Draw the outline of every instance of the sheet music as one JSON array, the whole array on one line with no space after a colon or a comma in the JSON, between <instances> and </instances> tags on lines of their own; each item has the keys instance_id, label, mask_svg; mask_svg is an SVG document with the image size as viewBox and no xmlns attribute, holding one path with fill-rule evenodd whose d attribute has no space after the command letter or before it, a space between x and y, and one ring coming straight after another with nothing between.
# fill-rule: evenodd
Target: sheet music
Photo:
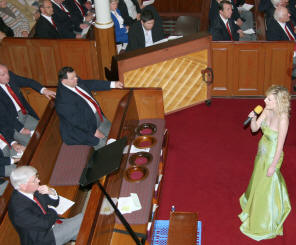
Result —
<instances>
[{"instance_id":1,"label":"sheet music","mask_svg":"<svg viewBox=\"0 0 296 245\"><path fill-rule=\"evenodd\" d=\"M62 196L59 196L60 199L59 204L57 207L49 206L49 207L53 209L60 215L64 214L70 207L72 207L75 202L72 201Z\"/></svg>"},{"instance_id":2,"label":"sheet music","mask_svg":"<svg viewBox=\"0 0 296 245\"><path fill-rule=\"evenodd\" d=\"M143 5L144 7L154 3L156 1L154 0L149 0L147 1L143 1Z\"/></svg>"},{"instance_id":3,"label":"sheet music","mask_svg":"<svg viewBox=\"0 0 296 245\"><path fill-rule=\"evenodd\" d=\"M249 28L251 29L248 29L242 32L245 34L255 34L255 32L253 28Z\"/></svg>"},{"instance_id":4,"label":"sheet music","mask_svg":"<svg viewBox=\"0 0 296 245\"><path fill-rule=\"evenodd\" d=\"M238 7L238 10L241 11L250 11L254 6L255 5L244 3L246 4L241 5L243 6Z\"/></svg>"}]
</instances>

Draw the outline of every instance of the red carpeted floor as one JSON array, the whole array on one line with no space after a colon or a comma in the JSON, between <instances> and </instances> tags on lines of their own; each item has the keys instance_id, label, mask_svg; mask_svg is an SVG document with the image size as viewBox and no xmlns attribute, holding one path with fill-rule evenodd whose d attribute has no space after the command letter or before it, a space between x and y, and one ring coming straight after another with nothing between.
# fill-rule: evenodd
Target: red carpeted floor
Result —
<instances>
[{"instance_id":1,"label":"red carpeted floor","mask_svg":"<svg viewBox=\"0 0 296 245\"><path fill-rule=\"evenodd\" d=\"M238 199L247 187L253 168L253 163L261 133L252 136L249 128L244 129L242 125L248 114L257 104L264 105L263 99L213 99L211 107L202 104L167 116L166 122L170 137L168 155L160 202L160 207L158 219L168 219L171 206L175 205L176 211L195 211L199 213L199 218L202 222L202 245L250 245L259 243L241 234L239 227L241 223L237 215L241 212ZM292 210L284 225L284 236L269 240L261 241L261 245L296 245L296 196L295 192L296 188L296 103L294 99L292 106L290 125L285 147L285 156L282 171L289 192Z\"/></svg>"}]
</instances>

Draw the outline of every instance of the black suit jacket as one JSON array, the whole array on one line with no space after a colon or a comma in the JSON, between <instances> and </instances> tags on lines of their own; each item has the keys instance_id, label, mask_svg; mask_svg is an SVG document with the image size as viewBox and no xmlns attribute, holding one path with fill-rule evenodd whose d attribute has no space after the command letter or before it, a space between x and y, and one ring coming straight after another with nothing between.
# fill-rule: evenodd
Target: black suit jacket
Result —
<instances>
[{"instance_id":1,"label":"black suit jacket","mask_svg":"<svg viewBox=\"0 0 296 245\"><path fill-rule=\"evenodd\" d=\"M10 165L10 157L4 157L2 150L0 150L0 177L5 177L5 167L6 165Z\"/></svg>"},{"instance_id":2,"label":"black suit jacket","mask_svg":"<svg viewBox=\"0 0 296 245\"><path fill-rule=\"evenodd\" d=\"M49 38L56 39L61 38L61 36L58 32L56 28L45 18L41 15L36 24L35 30L36 30L34 37L39 38Z\"/></svg>"},{"instance_id":3,"label":"black suit jacket","mask_svg":"<svg viewBox=\"0 0 296 245\"><path fill-rule=\"evenodd\" d=\"M227 30L226 26L220 16L220 15L216 17L212 24L211 28L210 32L211 31L213 41L231 41L231 38ZM229 24L231 31L233 39L233 41L239 41L239 35L237 32L240 28L234 23L233 19L229 19Z\"/></svg>"},{"instance_id":4,"label":"black suit jacket","mask_svg":"<svg viewBox=\"0 0 296 245\"><path fill-rule=\"evenodd\" d=\"M43 88L41 84L31 79L19 76L10 71L9 72L10 79L9 84L11 88L19 99L29 114L34 117L38 120L39 118L26 100L22 94L20 89L24 87L29 87L39 92ZM3 115L5 115L5 121L7 125L8 129L19 131L25 126L19 122L17 118L18 116L16 109L12 101L6 92L0 86L0 112L1 116L0 121L4 121Z\"/></svg>"},{"instance_id":5,"label":"black suit jacket","mask_svg":"<svg viewBox=\"0 0 296 245\"><path fill-rule=\"evenodd\" d=\"M65 0L63 4L64 4L69 11L71 15L71 20L74 25L75 31L80 32L83 30L78 26L83 23L84 19L84 17L81 12L80 10L75 3L75 1L73 0ZM82 2L80 1L79 1L85 14L87 14L88 10L84 7Z\"/></svg>"},{"instance_id":6,"label":"black suit jacket","mask_svg":"<svg viewBox=\"0 0 296 245\"><path fill-rule=\"evenodd\" d=\"M7 37L13 37L14 35L14 34L11 28L6 25L1 17L0 18L0 31L6 34Z\"/></svg>"},{"instance_id":7,"label":"black suit jacket","mask_svg":"<svg viewBox=\"0 0 296 245\"><path fill-rule=\"evenodd\" d=\"M118 8L120 11L121 15L124 20L124 25L130 26L137 21L136 19L132 19L129 15L128 13L128 9L124 1L125 0L119 0L118 7ZM141 13L141 10L139 4L137 0L132 0L133 3L136 7L137 13Z\"/></svg>"},{"instance_id":8,"label":"black suit jacket","mask_svg":"<svg viewBox=\"0 0 296 245\"><path fill-rule=\"evenodd\" d=\"M74 33L74 24L69 16L63 11L54 3L52 3L54 13L52 16L53 19L57 27L58 31L62 37L63 38L76 38L76 36Z\"/></svg>"},{"instance_id":9,"label":"black suit jacket","mask_svg":"<svg viewBox=\"0 0 296 245\"><path fill-rule=\"evenodd\" d=\"M61 83L59 83L57 90L55 106L56 106L56 111L59 117L60 121L60 131L63 141L64 142L69 145L89 145L94 146L99 143L99 139L93 135L97 129L97 121L95 116L91 108L88 104L83 98L72 91L66 87ZM110 90L110 82L105 81L93 80L84 80L78 79L78 86L80 87L91 95L91 91L95 91Z\"/></svg>"},{"instance_id":10,"label":"black suit jacket","mask_svg":"<svg viewBox=\"0 0 296 245\"><path fill-rule=\"evenodd\" d=\"M215 20L219 15L219 5L217 1L216 0L212 0L210 9L209 14L209 27L211 28L212 23L216 21ZM233 6L233 10L231 18L232 19L235 21L239 18L241 18L237 7L236 4L234 4L233 0L231 0L231 2Z\"/></svg>"},{"instance_id":11,"label":"black suit jacket","mask_svg":"<svg viewBox=\"0 0 296 245\"><path fill-rule=\"evenodd\" d=\"M282 28L278 22L273 18L269 18L271 19L267 22L267 26L266 39L269 41L289 41L289 38L286 33ZM289 22L287 23L286 23L288 28L293 35L296 40L296 36L294 31L291 27L291 23Z\"/></svg>"},{"instance_id":12,"label":"black suit jacket","mask_svg":"<svg viewBox=\"0 0 296 245\"><path fill-rule=\"evenodd\" d=\"M144 32L142 26L141 21L138 21L132 25L129 30L128 37L128 45L126 50L128 51L137 50L135 49L145 48L145 39ZM156 42L164 38L164 36L163 31L161 26L157 25L156 21L152 29L152 36L153 42Z\"/></svg>"},{"instance_id":13,"label":"black suit jacket","mask_svg":"<svg viewBox=\"0 0 296 245\"><path fill-rule=\"evenodd\" d=\"M8 207L8 214L11 221L14 227L18 233L21 241L21 245L56 245L55 240L52 228L58 218L57 212L47 206L57 206L59 202L59 199L55 200L51 199L48 195L43 195L36 191L34 195L37 198L46 212L46 214L44 214L39 206L33 201L16 190L13 191Z\"/></svg>"}]
</instances>

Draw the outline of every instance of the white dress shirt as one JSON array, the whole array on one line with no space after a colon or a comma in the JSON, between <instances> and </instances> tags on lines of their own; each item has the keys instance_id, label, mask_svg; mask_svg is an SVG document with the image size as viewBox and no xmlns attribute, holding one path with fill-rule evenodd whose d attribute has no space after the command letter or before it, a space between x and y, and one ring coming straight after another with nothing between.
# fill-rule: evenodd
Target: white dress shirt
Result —
<instances>
[{"instance_id":1,"label":"white dress shirt","mask_svg":"<svg viewBox=\"0 0 296 245\"><path fill-rule=\"evenodd\" d=\"M142 24L142 26L143 30L145 39L145 47L148 47L153 45L152 31L150 30L146 30Z\"/></svg>"}]
</instances>

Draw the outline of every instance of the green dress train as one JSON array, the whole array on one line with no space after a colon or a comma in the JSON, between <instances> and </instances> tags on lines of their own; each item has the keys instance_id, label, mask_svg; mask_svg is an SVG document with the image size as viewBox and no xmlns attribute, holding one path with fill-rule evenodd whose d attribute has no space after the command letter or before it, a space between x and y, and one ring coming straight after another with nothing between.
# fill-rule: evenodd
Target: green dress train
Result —
<instances>
[{"instance_id":1,"label":"green dress train","mask_svg":"<svg viewBox=\"0 0 296 245\"><path fill-rule=\"evenodd\" d=\"M276 166L276 170L272 177L267 177L267 171L273 160L276 151L278 136L278 132L271 129L263 122L261 127L263 134L258 146L258 151L255 160L254 169L247 190L240 198L240 204L243 212L238 216L242 222L240 229L242 233L255 240L260 241L260 240L273 238L279 235L283 235L283 224L291 209L289 198L285 182L280 170L283 159L283 152Z\"/></svg>"}]
</instances>

